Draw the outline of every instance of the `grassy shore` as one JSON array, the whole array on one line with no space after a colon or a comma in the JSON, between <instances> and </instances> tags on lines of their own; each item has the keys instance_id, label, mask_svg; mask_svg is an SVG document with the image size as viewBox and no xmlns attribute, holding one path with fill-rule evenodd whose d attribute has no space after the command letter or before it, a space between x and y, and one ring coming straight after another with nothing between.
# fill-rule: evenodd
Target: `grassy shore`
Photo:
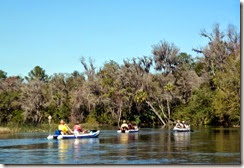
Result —
<instances>
[{"instance_id":1,"label":"grassy shore","mask_svg":"<svg viewBox=\"0 0 244 168\"><path fill-rule=\"evenodd\" d=\"M6 127L0 127L0 134L7 134L11 132L12 131L8 128Z\"/></svg>"},{"instance_id":2,"label":"grassy shore","mask_svg":"<svg viewBox=\"0 0 244 168\"><path fill-rule=\"evenodd\" d=\"M7 126L8 127L0 127L0 134L14 133L25 132L51 132L55 131L58 127L58 124L51 123L53 124L42 124L37 126L29 125L16 125L12 124ZM99 124L95 123L85 123L81 124L81 125L84 130L96 129L99 129ZM73 130L73 124L66 124L70 127L69 128Z\"/></svg>"}]
</instances>

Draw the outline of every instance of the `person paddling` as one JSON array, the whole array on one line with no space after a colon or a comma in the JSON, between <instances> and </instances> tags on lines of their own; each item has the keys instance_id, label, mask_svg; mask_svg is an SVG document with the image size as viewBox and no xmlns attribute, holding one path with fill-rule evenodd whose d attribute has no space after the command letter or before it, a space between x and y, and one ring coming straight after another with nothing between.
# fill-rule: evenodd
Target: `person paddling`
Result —
<instances>
[{"instance_id":1,"label":"person paddling","mask_svg":"<svg viewBox=\"0 0 244 168\"><path fill-rule=\"evenodd\" d=\"M72 133L72 130L71 132L69 128L63 120L61 120L59 125L58 128L59 132L60 131L62 135Z\"/></svg>"},{"instance_id":2,"label":"person paddling","mask_svg":"<svg viewBox=\"0 0 244 168\"><path fill-rule=\"evenodd\" d=\"M124 119L122 126L121 124L121 130L128 130L129 129L128 125Z\"/></svg>"},{"instance_id":3,"label":"person paddling","mask_svg":"<svg viewBox=\"0 0 244 168\"><path fill-rule=\"evenodd\" d=\"M176 127L178 128L182 128L183 126L180 122L180 120L177 120Z\"/></svg>"}]
</instances>

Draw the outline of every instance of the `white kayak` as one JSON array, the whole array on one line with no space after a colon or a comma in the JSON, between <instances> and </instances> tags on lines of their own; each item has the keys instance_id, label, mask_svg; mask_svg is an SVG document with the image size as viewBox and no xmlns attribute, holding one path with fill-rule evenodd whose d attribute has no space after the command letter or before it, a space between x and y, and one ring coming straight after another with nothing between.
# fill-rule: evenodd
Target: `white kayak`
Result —
<instances>
[{"instance_id":1,"label":"white kayak","mask_svg":"<svg viewBox=\"0 0 244 168\"><path fill-rule=\"evenodd\" d=\"M117 133L134 133L139 132L139 129L137 127L136 129L122 130L118 129L120 130L117 130Z\"/></svg>"},{"instance_id":2,"label":"white kayak","mask_svg":"<svg viewBox=\"0 0 244 168\"><path fill-rule=\"evenodd\" d=\"M190 132L191 131L190 126L191 125L187 126L184 128L179 128L175 126L173 129L174 132Z\"/></svg>"},{"instance_id":3,"label":"white kayak","mask_svg":"<svg viewBox=\"0 0 244 168\"><path fill-rule=\"evenodd\" d=\"M50 135L46 138L50 140L51 139L73 139L88 138L97 138L99 136L100 132L100 130L91 130L90 132L86 133L79 134L63 135L58 134L52 135Z\"/></svg>"}]
</instances>

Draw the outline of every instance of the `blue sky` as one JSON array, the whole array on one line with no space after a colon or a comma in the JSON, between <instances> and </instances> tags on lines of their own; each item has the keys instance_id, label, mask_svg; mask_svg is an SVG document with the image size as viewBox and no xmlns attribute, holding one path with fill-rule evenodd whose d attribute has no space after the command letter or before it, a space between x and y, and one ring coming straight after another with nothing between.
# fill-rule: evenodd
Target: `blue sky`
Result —
<instances>
[{"instance_id":1,"label":"blue sky","mask_svg":"<svg viewBox=\"0 0 244 168\"><path fill-rule=\"evenodd\" d=\"M240 1L236 0L0 0L0 70L7 72L8 76L15 75L27 76L28 72L38 65L45 69L48 75L55 73L72 73L74 70L83 71L79 59L83 56L87 58L92 57L95 61L96 67L101 67L105 61L113 60L121 64L125 58L140 57L146 55L151 56L152 46L162 40L172 42L179 47L182 52L186 52L194 56L196 55L191 49L206 45L206 40L200 36L200 30L205 29L210 32L215 23L219 23L222 30L226 30L227 26L231 24L235 25L239 31L240 27Z\"/></svg>"}]
</instances>

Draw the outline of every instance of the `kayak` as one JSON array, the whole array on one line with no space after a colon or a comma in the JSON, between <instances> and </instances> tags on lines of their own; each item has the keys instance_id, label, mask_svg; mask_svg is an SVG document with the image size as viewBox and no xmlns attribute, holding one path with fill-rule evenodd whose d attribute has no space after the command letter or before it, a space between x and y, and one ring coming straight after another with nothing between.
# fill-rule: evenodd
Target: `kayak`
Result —
<instances>
[{"instance_id":1,"label":"kayak","mask_svg":"<svg viewBox=\"0 0 244 168\"><path fill-rule=\"evenodd\" d=\"M91 130L90 132L86 133L79 134L77 135L73 134L69 135L63 135L59 134L59 132L57 131L56 130L54 135L50 135L46 138L50 140L53 139L73 139L88 138L97 138L99 136L100 132L100 130Z\"/></svg>"},{"instance_id":2,"label":"kayak","mask_svg":"<svg viewBox=\"0 0 244 168\"><path fill-rule=\"evenodd\" d=\"M174 132L190 132L191 131L190 126L186 126L186 128L179 128L175 126L173 129Z\"/></svg>"},{"instance_id":3,"label":"kayak","mask_svg":"<svg viewBox=\"0 0 244 168\"><path fill-rule=\"evenodd\" d=\"M117 130L117 133L134 133L139 132L139 129L137 127L136 129L124 130L119 130L121 129Z\"/></svg>"}]
</instances>

